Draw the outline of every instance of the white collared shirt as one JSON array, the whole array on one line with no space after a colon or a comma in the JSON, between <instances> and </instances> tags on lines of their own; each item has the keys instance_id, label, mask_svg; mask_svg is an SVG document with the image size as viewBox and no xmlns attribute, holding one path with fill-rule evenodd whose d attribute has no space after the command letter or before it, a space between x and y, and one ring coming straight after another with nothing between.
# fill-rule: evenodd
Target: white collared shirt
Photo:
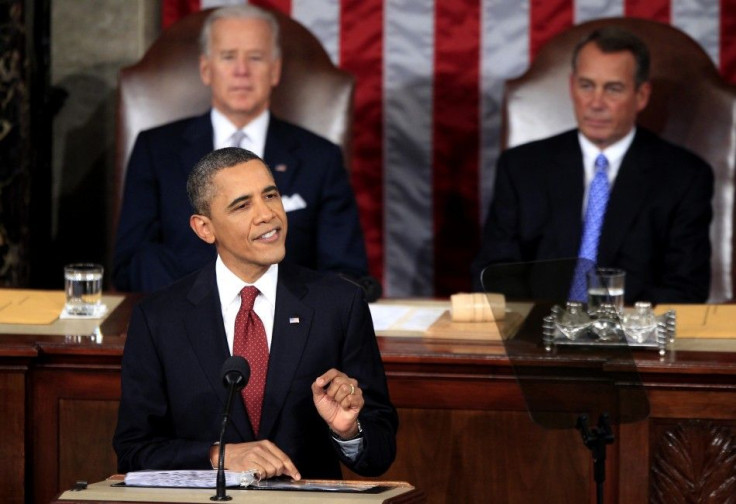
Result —
<instances>
[{"instance_id":1,"label":"white collared shirt","mask_svg":"<svg viewBox=\"0 0 736 504\"><path fill-rule=\"evenodd\" d=\"M607 172L609 181L609 185L612 190L616 178L622 163L624 157L634 139L636 128L634 127L625 137L601 151L596 145L589 140L579 131L578 138L583 155L584 177L584 190L582 210L583 219L584 218L589 190L589 187L595 174L595 160L599 154L603 154L607 158L609 165Z\"/></svg>"},{"instance_id":2,"label":"white collared shirt","mask_svg":"<svg viewBox=\"0 0 736 504\"><path fill-rule=\"evenodd\" d=\"M270 110L266 110L241 129L247 135L241 146L251 151L263 159L265 148L266 136L270 118ZM231 146L231 138L237 129L226 116L216 109L212 107L210 115L214 133L214 149L218 149Z\"/></svg>"},{"instance_id":3,"label":"white collared shirt","mask_svg":"<svg viewBox=\"0 0 736 504\"><path fill-rule=\"evenodd\" d=\"M273 330L278 272L278 264L273 264L254 284L249 284L243 281L229 269L218 255L215 267L216 273L217 286L220 298L222 314L229 349L232 356L235 320L241 304L240 292L246 285L253 285L260 291L254 303L254 310L263 323L266 333L269 351L271 347Z\"/></svg>"}]
</instances>

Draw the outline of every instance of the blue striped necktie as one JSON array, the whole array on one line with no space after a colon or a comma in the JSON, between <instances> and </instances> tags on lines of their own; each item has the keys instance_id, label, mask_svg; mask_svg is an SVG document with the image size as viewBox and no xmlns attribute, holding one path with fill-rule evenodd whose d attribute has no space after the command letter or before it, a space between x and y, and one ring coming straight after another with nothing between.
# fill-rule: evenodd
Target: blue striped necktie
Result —
<instances>
[{"instance_id":1,"label":"blue striped necktie","mask_svg":"<svg viewBox=\"0 0 736 504\"><path fill-rule=\"evenodd\" d=\"M586 274L588 267L582 268L581 263L589 266L595 264L597 259L599 240L610 192L610 188L607 171L609 166L608 160L603 154L599 154L595 160L595 175L590 185L582 237L578 257L585 260L580 261L576 269L571 290L570 299L577 301L585 301L587 297Z\"/></svg>"}]
</instances>

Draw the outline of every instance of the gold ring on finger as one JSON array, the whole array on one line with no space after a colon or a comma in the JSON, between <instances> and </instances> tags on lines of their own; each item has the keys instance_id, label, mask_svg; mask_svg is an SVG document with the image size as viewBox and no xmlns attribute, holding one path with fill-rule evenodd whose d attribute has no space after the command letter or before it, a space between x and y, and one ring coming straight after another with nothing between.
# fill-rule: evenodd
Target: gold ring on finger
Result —
<instances>
[{"instance_id":1,"label":"gold ring on finger","mask_svg":"<svg viewBox=\"0 0 736 504\"><path fill-rule=\"evenodd\" d=\"M354 385L350 384L351 389L350 394L351 395L353 395L355 391L355 389Z\"/></svg>"}]
</instances>

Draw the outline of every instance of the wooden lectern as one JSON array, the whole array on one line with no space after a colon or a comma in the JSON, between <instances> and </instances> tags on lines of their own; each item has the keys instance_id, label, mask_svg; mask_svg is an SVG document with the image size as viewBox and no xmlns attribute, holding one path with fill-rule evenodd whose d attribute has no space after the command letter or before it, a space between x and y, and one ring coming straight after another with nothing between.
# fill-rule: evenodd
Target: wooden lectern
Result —
<instances>
[{"instance_id":1,"label":"wooden lectern","mask_svg":"<svg viewBox=\"0 0 736 504\"><path fill-rule=\"evenodd\" d=\"M406 482L386 481L327 481L323 482L345 487L347 491L279 490L269 490L228 488L227 495L232 498L229 503L266 504L276 502L286 504L309 503L338 504L414 504L427 503L424 494ZM123 479L123 475L114 475L106 480L94 483L81 490L69 490L60 494L51 504L89 504L90 502L115 504L124 503L192 503L211 504L210 496L214 495L215 489L164 488L150 488L117 486ZM379 491L372 493L355 490L366 489L380 487Z\"/></svg>"}]
</instances>

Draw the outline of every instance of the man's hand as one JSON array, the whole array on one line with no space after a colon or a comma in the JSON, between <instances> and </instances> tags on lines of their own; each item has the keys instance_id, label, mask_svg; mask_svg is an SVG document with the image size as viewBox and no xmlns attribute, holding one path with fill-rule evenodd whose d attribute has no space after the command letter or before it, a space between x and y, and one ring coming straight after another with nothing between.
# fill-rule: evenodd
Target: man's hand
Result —
<instances>
[{"instance_id":1,"label":"man's hand","mask_svg":"<svg viewBox=\"0 0 736 504\"><path fill-rule=\"evenodd\" d=\"M225 461L224 465L226 469L236 471L254 471L258 473L261 480L277 476L286 475L296 480L301 479L301 475L289 457L273 443L267 439L260 441L225 445ZM210 447L210 459L213 463L213 467L217 467L217 462L219 454L219 445Z\"/></svg>"},{"instance_id":2,"label":"man's hand","mask_svg":"<svg viewBox=\"0 0 736 504\"><path fill-rule=\"evenodd\" d=\"M364 404L362 391L358 386L357 380L350 378L345 374L333 368L317 378L312 385L313 399L318 412L327 423L332 431L342 438L347 439L355 436L358 432L358 425L357 421L358 415Z\"/></svg>"}]
</instances>

